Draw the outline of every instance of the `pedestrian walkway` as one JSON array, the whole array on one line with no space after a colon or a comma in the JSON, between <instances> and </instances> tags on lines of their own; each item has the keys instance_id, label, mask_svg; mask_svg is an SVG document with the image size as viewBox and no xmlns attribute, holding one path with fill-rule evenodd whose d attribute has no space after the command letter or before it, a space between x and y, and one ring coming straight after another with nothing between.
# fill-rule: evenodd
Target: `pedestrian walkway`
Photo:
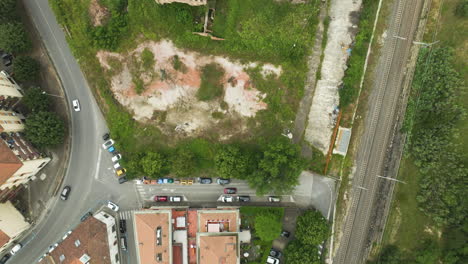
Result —
<instances>
[{"instance_id":1,"label":"pedestrian walkway","mask_svg":"<svg viewBox=\"0 0 468 264\"><path fill-rule=\"evenodd\" d=\"M120 211L119 213L119 217L120 219L124 219L127 220L132 219L133 213L139 210L131 210L129 211Z\"/></svg>"}]
</instances>

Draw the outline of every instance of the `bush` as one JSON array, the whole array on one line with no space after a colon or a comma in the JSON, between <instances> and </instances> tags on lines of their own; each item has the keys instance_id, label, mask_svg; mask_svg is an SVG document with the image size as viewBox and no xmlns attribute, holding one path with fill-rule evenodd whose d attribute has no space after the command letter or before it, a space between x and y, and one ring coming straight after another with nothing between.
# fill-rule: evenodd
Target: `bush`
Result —
<instances>
[{"instance_id":1,"label":"bush","mask_svg":"<svg viewBox=\"0 0 468 264\"><path fill-rule=\"evenodd\" d=\"M215 167L218 175L223 178L245 178L248 172L248 169L251 165L248 163L250 162L248 154L244 152L238 147L234 145L223 145L216 154L215 159Z\"/></svg>"},{"instance_id":2,"label":"bush","mask_svg":"<svg viewBox=\"0 0 468 264\"><path fill-rule=\"evenodd\" d=\"M266 214L261 214L256 216L255 219L255 234L263 241L272 241L277 238L280 234L282 229L282 224L281 219L280 219L275 215L271 213L264 213Z\"/></svg>"},{"instance_id":3,"label":"bush","mask_svg":"<svg viewBox=\"0 0 468 264\"><path fill-rule=\"evenodd\" d=\"M319 211L308 210L305 213L298 217L297 221L296 236L299 241L304 245L317 246L327 239L329 232L329 224Z\"/></svg>"},{"instance_id":4,"label":"bush","mask_svg":"<svg viewBox=\"0 0 468 264\"><path fill-rule=\"evenodd\" d=\"M181 177L187 177L194 172L194 171L197 166L195 156L193 152L187 147L186 146L182 146L177 149L173 155L171 161L172 170L171 170L176 176Z\"/></svg>"},{"instance_id":5,"label":"bush","mask_svg":"<svg viewBox=\"0 0 468 264\"><path fill-rule=\"evenodd\" d=\"M223 88L222 79L224 75L224 69L219 65L215 63L212 63L207 65L202 68L201 84L199 89L197 93L197 98L202 101L208 101L218 97L222 95L224 90Z\"/></svg>"},{"instance_id":6,"label":"bush","mask_svg":"<svg viewBox=\"0 0 468 264\"><path fill-rule=\"evenodd\" d=\"M35 112L48 111L50 106L50 99L48 95L44 93L44 91L37 87L33 87L26 89L24 97L22 98L22 102L31 112Z\"/></svg>"},{"instance_id":7,"label":"bush","mask_svg":"<svg viewBox=\"0 0 468 264\"><path fill-rule=\"evenodd\" d=\"M459 0L458 4L457 4L455 9L454 12L455 15L462 18L466 18L468 15L468 0Z\"/></svg>"},{"instance_id":8,"label":"bush","mask_svg":"<svg viewBox=\"0 0 468 264\"><path fill-rule=\"evenodd\" d=\"M147 152L141 159L139 163L142 168L142 172L146 174L144 175L152 178L156 178L163 175L167 166L167 160L162 154L154 152Z\"/></svg>"},{"instance_id":9,"label":"bush","mask_svg":"<svg viewBox=\"0 0 468 264\"><path fill-rule=\"evenodd\" d=\"M65 130L63 121L54 113L50 112L41 111L30 115L26 121L25 126L25 133L28 140L36 146L40 148L55 146L63 143L64 138L65 134Z\"/></svg>"},{"instance_id":10,"label":"bush","mask_svg":"<svg viewBox=\"0 0 468 264\"><path fill-rule=\"evenodd\" d=\"M39 75L40 66L38 62L34 59L30 57L26 56L19 56L14 60L13 67L14 75L15 79L21 82L28 81L32 81L38 79Z\"/></svg>"},{"instance_id":11,"label":"bush","mask_svg":"<svg viewBox=\"0 0 468 264\"><path fill-rule=\"evenodd\" d=\"M11 22L17 19L18 18L16 10L16 0L0 0L0 22L1 24Z\"/></svg>"},{"instance_id":12,"label":"bush","mask_svg":"<svg viewBox=\"0 0 468 264\"><path fill-rule=\"evenodd\" d=\"M320 257L317 252L318 252L318 248L314 246L306 245L302 244L299 240L292 240L287 246L284 253L285 257L286 263L291 264L321 264Z\"/></svg>"},{"instance_id":13,"label":"bush","mask_svg":"<svg viewBox=\"0 0 468 264\"><path fill-rule=\"evenodd\" d=\"M32 45L30 41L22 24L14 22L10 23L0 24L0 36L2 36L0 39L0 48L9 53L16 54L26 52L31 49Z\"/></svg>"},{"instance_id":14,"label":"bush","mask_svg":"<svg viewBox=\"0 0 468 264\"><path fill-rule=\"evenodd\" d=\"M154 58L154 54L147 48L145 48L142 53L141 56L141 58L143 69L147 70L151 70L154 65L155 61Z\"/></svg>"}]
</instances>

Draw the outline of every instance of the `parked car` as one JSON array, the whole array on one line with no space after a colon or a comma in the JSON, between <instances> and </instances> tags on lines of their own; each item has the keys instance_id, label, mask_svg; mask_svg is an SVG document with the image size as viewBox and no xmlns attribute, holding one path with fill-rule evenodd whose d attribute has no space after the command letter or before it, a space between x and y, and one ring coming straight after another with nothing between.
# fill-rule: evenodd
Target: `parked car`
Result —
<instances>
[{"instance_id":1,"label":"parked car","mask_svg":"<svg viewBox=\"0 0 468 264\"><path fill-rule=\"evenodd\" d=\"M120 163L116 162L118 163L116 163L113 165L114 169L118 170L118 168L119 170L121 166Z\"/></svg>"},{"instance_id":2,"label":"parked car","mask_svg":"<svg viewBox=\"0 0 468 264\"><path fill-rule=\"evenodd\" d=\"M119 228L121 234L122 232L122 234L126 232L126 220L122 219L119 222Z\"/></svg>"},{"instance_id":3,"label":"parked car","mask_svg":"<svg viewBox=\"0 0 468 264\"><path fill-rule=\"evenodd\" d=\"M155 196L154 199L154 201L161 202L167 202L168 200L168 196Z\"/></svg>"},{"instance_id":4,"label":"parked car","mask_svg":"<svg viewBox=\"0 0 468 264\"><path fill-rule=\"evenodd\" d=\"M284 229L281 233L281 236L284 237L289 238L290 234L290 232L285 230Z\"/></svg>"},{"instance_id":5,"label":"parked car","mask_svg":"<svg viewBox=\"0 0 468 264\"><path fill-rule=\"evenodd\" d=\"M279 251L273 248L271 248L270 251L269 255L271 256L279 259L282 255L283 254Z\"/></svg>"},{"instance_id":6,"label":"parked car","mask_svg":"<svg viewBox=\"0 0 468 264\"><path fill-rule=\"evenodd\" d=\"M124 175L123 177L119 177L118 180L119 184L122 184L128 181L128 180Z\"/></svg>"},{"instance_id":7,"label":"parked car","mask_svg":"<svg viewBox=\"0 0 468 264\"><path fill-rule=\"evenodd\" d=\"M116 172L117 176L122 177L124 177L126 173L126 169L124 168L120 168L119 170L118 168Z\"/></svg>"},{"instance_id":8,"label":"parked car","mask_svg":"<svg viewBox=\"0 0 468 264\"><path fill-rule=\"evenodd\" d=\"M225 185L230 183L230 179L219 178L218 177L216 182L221 185Z\"/></svg>"},{"instance_id":9,"label":"parked car","mask_svg":"<svg viewBox=\"0 0 468 264\"><path fill-rule=\"evenodd\" d=\"M127 244L126 239L125 237L121 237L120 239L121 245L121 249L125 251L127 250Z\"/></svg>"},{"instance_id":10,"label":"parked car","mask_svg":"<svg viewBox=\"0 0 468 264\"><path fill-rule=\"evenodd\" d=\"M237 188L224 188L224 193L227 194L236 194L237 190Z\"/></svg>"},{"instance_id":11,"label":"parked car","mask_svg":"<svg viewBox=\"0 0 468 264\"><path fill-rule=\"evenodd\" d=\"M112 146L107 149L109 151L107 152L114 153L115 152L115 148L116 147Z\"/></svg>"},{"instance_id":12,"label":"parked car","mask_svg":"<svg viewBox=\"0 0 468 264\"><path fill-rule=\"evenodd\" d=\"M108 140L102 144L103 149L107 149L112 146L115 142L111 139Z\"/></svg>"},{"instance_id":13,"label":"parked car","mask_svg":"<svg viewBox=\"0 0 468 264\"><path fill-rule=\"evenodd\" d=\"M2 55L2 60L5 67L11 66L12 64L13 56L9 54L6 53Z\"/></svg>"},{"instance_id":14,"label":"parked car","mask_svg":"<svg viewBox=\"0 0 468 264\"><path fill-rule=\"evenodd\" d=\"M92 212L87 212L86 214L82 216L80 220L81 220L81 222L85 221L88 217L92 216Z\"/></svg>"},{"instance_id":15,"label":"parked car","mask_svg":"<svg viewBox=\"0 0 468 264\"><path fill-rule=\"evenodd\" d=\"M223 196L221 200L223 201L221 202L229 202L229 203L234 201L234 197L230 196Z\"/></svg>"},{"instance_id":16,"label":"parked car","mask_svg":"<svg viewBox=\"0 0 468 264\"><path fill-rule=\"evenodd\" d=\"M71 187L69 186L65 186L62 191L60 195L60 198L65 201L66 200L67 200L71 191Z\"/></svg>"},{"instance_id":17,"label":"parked car","mask_svg":"<svg viewBox=\"0 0 468 264\"><path fill-rule=\"evenodd\" d=\"M121 154L117 154L115 155L111 158L112 160L112 162L117 163L117 161L121 159L122 158Z\"/></svg>"},{"instance_id":18,"label":"parked car","mask_svg":"<svg viewBox=\"0 0 468 264\"><path fill-rule=\"evenodd\" d=\"M4 264L10 259L11 255L7 253L7 254L4 255L0 260L0 264Z\"/></svg>"},{"instance_id":19,"label":"parked car","mask_svg":"<svg viewBox=\"0 0 468 264\"><path fill-rule=\"evenodd\" d=\"M72 103L74 111L79 112L81 110L80 107L79 101L76 99L72 101Z\"/></svg>"},{"instance_id":20,"label":"parked car","mask_svg":"<svg viewBox=\"0 0 468 264\"><path fill-rule=\"evenodd\" d=\"M105 133L102 138L103 138L104 141L106 141L110 139L110 134L109 133Z\"/></svg>"},{"instance_id":21,"label":"parked car","mask_svg":"<svg viewBox=\"0 0 468 264\"><path fill-rule=\"evenodd\" d=\"M269 202L279 202L281 201L280 197L274 196L269 196L268 199Z\"/></svg>"},{"instance_id":22,"label":"parked car","mask_svg":"<svg viewBox=\"0 0 468 264\"><path fill-rule=\"evenodd\" d=\"M157 182L159 184L165 184L172 183L175 181L171 178L159 178Z\"/></svg>"},{"instance_id":23,"label":"parked car","mask_svg":"<svg viewBox=\"0 0 468 264\"><path fill-rule=\"evenodd\" d=\"M48 253L51 253L58 245L58 243L54 243L56 244L49 246Z\"/></svg>"},{"instance_id":24,"label":"parked car","mask_svg":"<svg viewBox=\"0 0 468 264\"><path fill-rule=\"evenodd\" d=\"M266 263L269 264L277 264L281 263L278 261L280 260L276 258L271 256L268 256L267 259Z\"/></svg>"},{"instance_id":25,"label":"parked car","mask_svg":"<svg viewBox=\"0 0 468 264\"><path fill-rule=\"evenodd\" d=\"M210 184L212 183L212 179L210 178L199 178L199 183L202 184Z\"/></svg>"},{"instance_id":26,"label":"parked car","mask_svg":"<svg viewBox=\"0 0 468 264\"><path fill-rule=\"evenodd\" d=\"M250 196L245 196L246 195L242 196L238 196L238 200L241 202L249 202L250 200Z\"/></svg>"},{"instance_id":27,"label":"parked car","mask_svg":"<svg viewBox=\"0 0 468 264\"><path fill-rule=\"evenodd\" d=\"M14 255L22 248L22 244L18 243L14 245L10 251L11 256L12 255Z\"/></svg>"},{"instance_id":28,"label":"parked car","mask_svg":"<svg viewBox=\"0 0 468 264\"><path fill-rule=\"evenodd\" d=\"M172 202L181 202L183 201L183 197L181 196L171 196L170 198L169 196L169 201Z\"/></svg>"},{"instance_id":29,"label":"parked car","mask_svg":"<svg viewBox=\"0 0 468 264\"><path fill-rule=\"evenodd\" d=\"M107 207L112 210L116 212L120 211L119 210L119 209L118 205L117 205L114 203L110 201L107 202Z\"/></svg>"}]
</instances>

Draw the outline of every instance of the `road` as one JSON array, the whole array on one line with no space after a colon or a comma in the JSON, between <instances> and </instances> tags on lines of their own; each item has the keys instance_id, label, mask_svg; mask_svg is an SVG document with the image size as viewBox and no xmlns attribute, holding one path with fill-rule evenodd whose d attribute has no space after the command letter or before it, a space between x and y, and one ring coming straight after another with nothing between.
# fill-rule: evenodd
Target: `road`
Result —
<instances>
[{"instance_id":1,"label":"road","mask_svg":"<svg viewBox=\"0 0 468 264\"><path fill-rule=\"evenodd\" d=\"M373 223L370 214L374 201L385 195L377 192L378 181L385 180L377 176L382 174L385 166L384 162L387 149L391 139L395 119L396 107L402 88L402 82L405 75L405 66L407 61L424 0L398 0L393 11L383 50L383 55L379 61L369 102L369 108L364 135L359 148L356 161L357 168L352 185L360 188L353 188L351 195L351 207L344 224L343 233L337 254L334 259L334 263L345 264L364 263L369 245L367 238L369 230Z\"/></svg>"}]
</instances>

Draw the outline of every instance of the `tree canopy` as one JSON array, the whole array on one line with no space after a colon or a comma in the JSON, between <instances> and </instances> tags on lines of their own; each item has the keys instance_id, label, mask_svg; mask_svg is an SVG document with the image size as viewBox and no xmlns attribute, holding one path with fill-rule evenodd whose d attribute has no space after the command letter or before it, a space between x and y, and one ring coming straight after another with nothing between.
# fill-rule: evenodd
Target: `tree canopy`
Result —
<instances>
[{"instance_id":1,"label":"tree canopy","mask_svg":"<svg viewBox=\"0 0 468 264\"><path fill-rule=\"evenodd\" d=\"M302 244L299 240L292 240L287 246L284 253L285 257L285 262L289 264L321 264L319 253L318 255L318 248L315 246L306 245Z\"/></svg>"},{"instance_id":2,"label":"tree canopy","mask_svg":"<svg viewBox=\"0 0 468 264\"><path fill-rule=\"evenodd\" d=\"M45 147L55 146L59 144L63 143L64 138L65 134L64 124L62 120L54 113L50 112L41 111L36 113L31 114L26 121L25 126L25 133L27 138L35 145L40 148Z\"/></svg>"},{"instance_id":3,"label":"tree canopy","mask_svg":"<svg viewBox=\"0 0 468 264\"><path fill-rule=\"evenodd\" d=\"M0 35L2 36L0 39L0 49L2 49L9 53L17 54L19 53L26 52L31 49L32 45L26 33L22 24L15 22L0 24Z\"/></svg>"},{"instance_id":4,"label":"tree canopy","mask_svg":"<svg viewBox=\"0 0 468 264\"><path fill-rule=\"evenodd\" d=\"M280 234L282 229L282 224L281 219L278 219L278 216L272 213L262 213L264 214L257 215L255 218L255 231L257 236L263 241L272 241L277 238Z\"/></svg>"},{"instance_id":5,"label":"tree canopy","mask_svg":"<svg viewBox=\"0 0 468 264\"><path fill-rule=\"evenodd\" d=\"M24 97L22 99L22 103L32 112L48 111L48 110L50 106L50 97L42 92L44 91L37 87L32 87L27 89L26 89Z\"/></svg>"},{"instance_id":6,"label":"tree canopy","mask_svg":"<svg viewBox=\"0 0 468 264\"><path fill-rule=\"evenodd\" d=\"M218 175L223 178L237 178L241 179L246 177L249 159L248 154L242 152L242 151L238 146L232 145L225 145L220 148L216 154L215 159L215 167Z\"/></svg>"},{"instance_id":7,"label":"tree canopy","mask_svg":"<svg viewBox=\"0 0 468 264\"><path fill-rule=\"evenodd\" d=\"M326 240L329 234L329 224L319 211L309 210L297 218L296 236L299 241L305 245L316 246Z\"/></svg>"},{"instance_id":8,"label":"tree canopy","mask_svg":"<svg viewBox=\"0 0 468 264\"><path fill-rule=\"evenodd\" d=\"M196 168L196 159L194 154L191 150L186 147L179 147L172 156L171 160L171 164L172 172L173 173L179 177L187 177L193 173L195 168Z\"/></svg>"},{"instance_id":9,"label":"tree canopy","mask_svg":"<svg viewBox=\"0 0 468 264\"><path fill-rule=\"evenodd\" d=\"M16 7L16 0L0 0L0 23L7 23L12 21L16 19L17 18Z\"/></svg>"},{"instance_id":10,"label":"tree canopy","mask_svg":"<svg viewBox=\"0 0 468 264\"><path fill-rule=\"evenodd\" d=\"M26 81L30 81L35 80L38 78L39 74L40 66L38 62L34 59L30 57L26 56L19 56L14 60L13 67L14 75L15 79L21 82Z\"/></svg>"},{"instance_id":11,"label":"tree canopy","mask_svg":"<svg viewBox=\"0 0 468 264\"><path fill-rule=\"evenodd\" d=\"M140 160L140 165L142 168L142 172L146 174L145 175L149 177L156 178L159 176L161 176L166 166L167 162L167 161L163 155L159 153L155 152L147 152Z\"/></svg>"}]
</instances>

